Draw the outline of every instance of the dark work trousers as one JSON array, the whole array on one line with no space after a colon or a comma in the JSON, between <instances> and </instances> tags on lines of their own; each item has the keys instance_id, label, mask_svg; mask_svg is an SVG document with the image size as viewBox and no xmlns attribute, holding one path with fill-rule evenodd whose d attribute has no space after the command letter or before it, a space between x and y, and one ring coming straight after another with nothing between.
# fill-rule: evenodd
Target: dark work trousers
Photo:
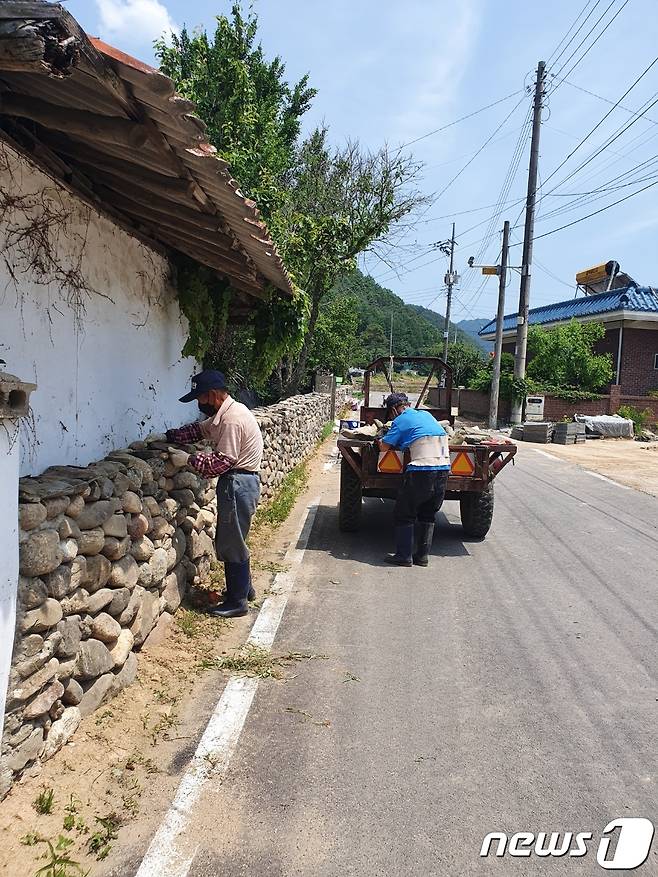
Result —
<instances>
[{"instance_id":1,"label":"dark work trousers","mask_svg":"<svg viewBox=\"0 0 658 877\"><path fill-rule=\"evenodd\" d=\"M256 510L260 494L260 478L258 473L229 472L219 478L217 484L217 510L216 551L218 559L224 562L244 563L250 556L246 541L253 515Z\"/></svg>"},{"instance_id":2,"label":"dark work trousers","mask_svg":"<svg viewBox=\"0 0 658 877\"><path fill-rule=\"evenodd\" d=\"M417 520L422 523L434 523L436 513L441 508L444 498L449 474L449 470L423 470L414 472L412 467L408 467L403 477L403 483L398 494L394 511L394 520L396 525L414 524Z\"/></svg>"}]
</instances>

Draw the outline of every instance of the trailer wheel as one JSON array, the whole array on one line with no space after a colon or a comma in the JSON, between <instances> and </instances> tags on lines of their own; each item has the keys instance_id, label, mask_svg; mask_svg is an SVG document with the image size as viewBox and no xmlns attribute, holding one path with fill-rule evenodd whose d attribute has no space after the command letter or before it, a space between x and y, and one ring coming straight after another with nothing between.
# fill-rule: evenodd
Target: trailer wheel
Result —
<instances>
[{"instance_id":1,"label":"trailer wheel","mask_svg":"<svg viewBox=\"0 0 658 877\"><path fill-rule=\"evenodd\" d=\"M492 523L494 508L494 492L493 483L490 483L484 491L475 493L465 493L460 499L460 510L462 526L466 535L473 538L483 538L487 535Z\"/></svg>"},{"instance_id":2,"label":"trailer wheel","mask_svg":"<svg viewBox=\"0 0 658 877\"><path fill-rule=\"evenodd\" d=\"M359 478L345 458L341 462L339 509L339 529L344 532L352 532L360 529L362 505L362 485Z\"/></svg>"}]
</instances>

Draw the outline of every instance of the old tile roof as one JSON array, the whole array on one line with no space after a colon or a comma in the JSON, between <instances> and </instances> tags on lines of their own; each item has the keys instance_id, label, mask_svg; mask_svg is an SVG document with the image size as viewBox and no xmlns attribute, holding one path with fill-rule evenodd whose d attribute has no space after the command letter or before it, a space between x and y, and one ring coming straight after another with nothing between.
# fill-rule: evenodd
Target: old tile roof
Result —
<instances>
[{"instance_id":1,"label":"old tile roof","mask_svg":"<svg viewBox=\"0 0 658 877\"><path fill-rule=\"evenodd\" d=\"M175 93L173 82L157 70L97 39L89 38L68 11L59 4L36 0L2 0L0 7L0 133L85 198L107 210L134 233L186 255L226 276L245 303L253 296L263 297L266 281L289 295L292 291L291 280L254 202L243 195L228 166L205 139L205 125L194 113L195 105Z\"/></svg>"},{"instance_id":2,"label":"old tile roof","mask_svg":"<svg viewBox=\"0 0 658 877\"><path fill-rule=\"evenodd\" d=\"M529 326L568 321L574 318L588 317L622 311L626 313L641 314L645 313L658 315L658 292L650 287L629 286L607 292L568 300L529 310ZM517 323L517 314L511 314L504 317L503 332L515 330ZM493 319L478 332L479 336L491 336L495 333L496 323ZM628 303L620 302L622 295L626 295Z\"/></svg>"}]
</instances>

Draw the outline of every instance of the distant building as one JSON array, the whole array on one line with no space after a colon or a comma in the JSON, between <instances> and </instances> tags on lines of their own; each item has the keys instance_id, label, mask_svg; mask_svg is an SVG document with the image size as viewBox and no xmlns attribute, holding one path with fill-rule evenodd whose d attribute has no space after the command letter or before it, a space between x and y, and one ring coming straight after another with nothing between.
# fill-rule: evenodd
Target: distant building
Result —
<instances>
[{"instance_id":1,"label":"distant building","mask_svg":"<svg viewBox=\"0 0 658 877\"><path fill-rule=\"evenodd\" d=\"M529 326L540 325L548 329L574 319L581 323L599 322L605 325L605 336L596 346L596 353L611 353L615 370L615 383L621 386L621 393L627 395L646 395L649 390L658 389L658 290L637 285L631 281L627 285L600 292L532 309L529 313ZM517 314L505 315L503 330L503 350L514 354L517 326ZM493 319L478 332L486 340L494 340L496 324ZM619 281L620 276L629 279L627 275L618 275L614 280Z\"/></svg>"}]
</instances>

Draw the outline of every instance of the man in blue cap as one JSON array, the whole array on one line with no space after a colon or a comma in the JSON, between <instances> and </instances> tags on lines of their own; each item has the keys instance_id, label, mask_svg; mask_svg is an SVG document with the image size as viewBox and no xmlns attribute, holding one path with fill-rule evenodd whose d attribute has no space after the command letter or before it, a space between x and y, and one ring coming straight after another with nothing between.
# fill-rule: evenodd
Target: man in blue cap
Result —
<instances>
[{"instance_id":1,"label":"man in blue cap","mask_svg":"<svg viewBox=\"0 0 658 877\"><path fill-rule=\"evenodd\" d=\"M204 370L192 378L192 390L180 399L181 402L197 401L199 409L208 419L167 431L168 441L188 443L209 440L214 446L214 451L189 455L188 464L206 478L218 477L217 488L217 511L216 548L218 559L224 562L226 585L225 601L210 611L214 616L229 618L246 615L248 611L248 599L255 596L251 587L250 555L246 540L260 494L260 470L263 451L263 438L258 423L247 407L229 396L225 377L220 371Z\"/></svg>"},{"instance_id":2,"label":"man in blue cap","mask_svg":"<svg viewBox=\"0 0 658 877\"><path fill-rule=\"evenodd\" d=\"M410 567L414 564L426 567L433 536L435 517L443 502L450 470L450 456L447 433L428 411L411 408L406 393L391 393L385 401L389 417L394 423L379 444L381 449L408 450L411 458L403 477L403 483L397 497L394 513L396 540L396 552L386 557L387 562L401 566Z\"/></svg>"}]
</instances>

